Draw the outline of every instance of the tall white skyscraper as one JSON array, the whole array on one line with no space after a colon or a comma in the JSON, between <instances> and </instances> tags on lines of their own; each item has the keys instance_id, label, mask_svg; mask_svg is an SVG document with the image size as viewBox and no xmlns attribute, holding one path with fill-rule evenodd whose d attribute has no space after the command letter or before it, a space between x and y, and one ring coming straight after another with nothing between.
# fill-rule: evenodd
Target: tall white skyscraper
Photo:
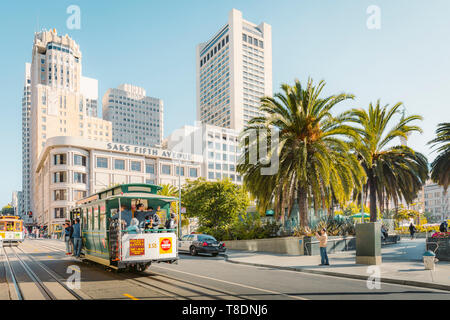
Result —
<instances>
[{"instance_id":1,"label":"tall white skyscraper","mask_svg":"<svg viewBox=\"0 0 450 320\"><path fill-rule=\"evenodd\" d=\"M108 89L102 99L103 113L103 118L112 122L112 126L113 142L150 147L161 144L163 136L163 117L164 105L161 99L146 96L146 91L142 88L124 83L117 88Z\"/></svg>"},{"instance_id":2,"label":"tall white skyscraper","mask_svg":"<svg viewBox=\"0 0 450 320\"><path fill-rule=\"evenodd\" d=\"M82 55L78 44L67 35L61 36L54 30L35 33L32 54L32 62L26 75L27 91L27 103L30 108L24 116L24 141L28 162L24 162L24 198L29 197L29 207L33 214L43 214L53 216L58 215L56 208L50 208L49 212L34 212L42 200L42 190L37 189L38 183L35 176L37 161L49 138L59 136L82 137L93 140L112 142L111 123L97 117L98 85L97 80L88 78L82 76ZM64 190L64 184L73 178L65 172L66 181L59 181L57 186ZM63 166L74 159L58 158L63 172ZM26 194L28 184L30 193Z\"/></svg>"},{"instance_id":3,"label":"tall white skyscraper","mask_svg":"<svg viewBox=\"0 0 450 320\"><path fill-rule=\"evenodd\" d=\"M31 64L27 63L25 65L25 74L23 91L22 104L22 195L20 199L21 203L20 208L21 206L22 211L27 212L31 211L30 203L31 187L31 170L30 147L30 128L31 106L31 71L30 73Z\"/></svg>"},{"instance_id":4,"label":"tall white skyscraper","mask_svg":"<svg viewBox=\"0 0 450 320\"><path fill-rule=\"evenodd\" d=\"M217 32L207 41L197 46L196 60L197 76L197 120L204 123L241 131L253 117L262 115L258 110L260 103L260 98L264 96L272 96L273 92L272 83L272 38L271 25L264 23L257 25L243 19L242 13L234 8L229 15L228 23Z\"/></svg>"}]
</instances>

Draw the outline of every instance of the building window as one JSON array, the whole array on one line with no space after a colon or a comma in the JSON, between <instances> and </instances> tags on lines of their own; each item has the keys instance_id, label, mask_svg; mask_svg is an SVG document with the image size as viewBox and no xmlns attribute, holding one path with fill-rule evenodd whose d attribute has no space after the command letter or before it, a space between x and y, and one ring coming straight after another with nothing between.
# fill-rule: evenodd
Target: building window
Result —
<instances>
[{"instance_id":1,"label":"building window","mask_svg":"<svg viewBox=\"0 0 450 320\"><path fill-rule=\"evenodd\" d=\"M214 172L208 172L208 179L214 179Z\"/></svg>"},{"instance_id":2,"label":"building window","mask_svg":"<svg viewBox=\"0 0 450 320\"><path fill-rule=\"evenodd\" d=\"M68 200L67 195L67 190L54 190L54 201Z\"/></svg>"},{"instance_id":3,"label":"building window","mask_svg":"<svg viewBox=\"0 0 450 320\"><path fill-rule=\"evenodd\" d=\"M131 169L132 171L141 172L141 162L135 161L131 161Z\"/></svg>"},{"instance_id":4,"label":"building window","mask_svg":"<svg viewBox=\"0 0 450 320\"><path fill-rule=\"evenodd\" d=\"M185 174L184 167L181 167L181 175L180 172L180 167L178 166L176 166L176 175L179 176L177 175L185 176Z\"/></svg>"},{"instance_id":5,"label":"building window","mask_svg":"<svg viewBox=\"0 0 450 320\"><path fill-rule=\"evenodd\" d=\"M63 183L67 182L67 173L65 172L55 172L53 175L53 183Z\"/></svg>"},{"instance_id":6,"label":"building window","mask_svg":"<svg viewBox=\"0 0 450 320\"><path fill-rule=\"evenodd\" d=\"M155 184L155 180L147 179L146 180L146 184L149 184L154 185Z\"/></svg>"},{"instance_id":7,"label":"building window","mask_svg":"<svg viewBox=\"0 0 450 320\"><path fill-rule=\"evenodd\" d=\"M84 156L78 155L74 155L74 165L78 166L82 166L86 167L86 157Z\"/></svg>"},{"instance_id":8,"label":"building window","mask_svg":"<svg viewBox=\"0 0 450 320\"><path fill-rule=\"evenodd\" d=\"M74 183L85 184L86 184L86 174L82 173L74 172Z\"/></svg>"},{"instance_id":9,"label":"building window","mask_svg":"<svg viewBox=\"0 0 450 320\"><path fill-rule=\"evenodd\" d=\"M74 190L74 201L76 201L80 200L84 198L86 198L87 194L87 192L86 191L78 190Z\"/></svg>"},{"instance_id":10,"label":"building window","mask_svg":"<svg viewBox=\"0 0 450 320\"><path fill-rule=\"evenodd\" d=\"M64 219L65 217L65 208L55 208L54 210L55 216L54 214L55 218L56 219Z\"/></svg>"},{"instance_id":11,"label":"building window","mask_svg":"<svg viewBox=\"0 0 450 320\"><path fill-rule=\"evenodd\" d=\"M154 174L155 172L155 166L152 164L146 164L146 173L149 174Z\"/></svg>"},{"instance_id":12,"label":"building window","mask_svg":"<svg viewBox=\"0 0 450 320\"><path fill-rule=\"evenodd\" d=\"M117 170L125 170L125 160L123 160L115 159L114 164L114 169Z\"/></svg>"},{"instance_id":13,"label":"building window","mask_svg":"<svg viewBox=\"0 0 450 320\"><path fill-rule=\"evenodd\" d=\"M106 158L101 157L97 157L97 168L103 168L107 169L108 167L108 159Z\"/></svg>"},{"instance_id":14,"label":"building window","mask_svg":"<svg viewBox=\"0 0 450 320\"><path fill-rule=\"evenodd\" d=\"M54 165L63 165L67 164L67 158L66 154L56 154L58 155L54 155Z\"/></svg>"},{"instance_id":15,"label":"building window","mask_svg":"<svg viewBox=\"0 0 450 320\"><path fill-rule=\"evenodd\" d=\"M190 168L189 171L190 172L189 176L193 178L197 178L198 176L198 170L195 168Z\"/></svg>"},{"instance_id":16,"label":"building window","mask_svg":"<svg viewBox=\"0 0 450 320\"><path fill-rule=\"evenodd\" d=\"M169 165L162 165L162 174L169 175L171 174L171 166Z\"/></svg>"}]
</instances>

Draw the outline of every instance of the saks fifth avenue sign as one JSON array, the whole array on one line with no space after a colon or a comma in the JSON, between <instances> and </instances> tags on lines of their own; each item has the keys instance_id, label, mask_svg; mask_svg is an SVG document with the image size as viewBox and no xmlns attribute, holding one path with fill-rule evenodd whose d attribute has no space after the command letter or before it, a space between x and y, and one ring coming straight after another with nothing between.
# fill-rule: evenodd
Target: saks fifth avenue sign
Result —
<instances>
[{"instance_id":1,"label":"saks fifth avenue sign","mask_svg":"<svg viewBox=\"0 0 450 320\"><path fill-rule=\"evenodd\" d=\"M107 143L107 150L112 151L131 153L142 155L148 155L175 160L182 160L193 161L193 158L191 154L182 153L169 151L170 150L166 150L155 148L148 148L144 147L134 146L123 144Z\"/></svg>"}]
</instances>

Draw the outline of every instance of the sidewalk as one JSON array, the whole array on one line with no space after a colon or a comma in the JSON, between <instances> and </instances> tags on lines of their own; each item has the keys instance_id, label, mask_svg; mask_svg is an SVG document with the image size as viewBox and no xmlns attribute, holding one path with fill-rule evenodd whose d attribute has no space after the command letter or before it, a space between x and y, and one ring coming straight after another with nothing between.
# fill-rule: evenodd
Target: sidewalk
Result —
<instances>
[{"instance_id":1,"label":"sidewalk","mask_svg":"<svg viewBox=\"0 0 450 320\"><path fill-rule=\"evenodd\" d=\"M403 239L397 244L382 248L382 258L383 262L380 266L381 276L381 282L430 288L450 291L450 262L440 261L436 264L436 271L424 270L424 266L422 256L425 251L425 239L417 239L413 240ZM374 272L368 272L368 266L355 264L355 251L329 254L330 266L319 266L320 262L320 256L297 256L256 252L249 252L229 250L226 255L227 262L242 264L319 274L365 280Z\"/></svg>"}]
</instances>

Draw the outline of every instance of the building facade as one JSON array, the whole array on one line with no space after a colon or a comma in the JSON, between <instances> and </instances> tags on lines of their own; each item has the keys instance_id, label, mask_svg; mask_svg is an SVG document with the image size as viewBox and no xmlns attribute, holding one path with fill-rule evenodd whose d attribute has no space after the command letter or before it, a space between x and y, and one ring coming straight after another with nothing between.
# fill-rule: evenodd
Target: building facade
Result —
<instances>
[{"instance_id":1,"label":"building facade","mask_svg":"<svg viewBox=\"0 0 450 320\"><path fill-rule=\"evenodd\" d=\"M146 96L146 91L142 88L126 84L122 84L118 88L108 89L102 99L103 117L104 119L112 122L112 128L113 142L150 147L161 145L164 125L163 118L164 105L161 99Z\"/></svg>"},{"instance_id":2,"label":"building facade","mask_svg":"<svg viewBox=\"0 0 450 320\"><path fill-rule=\"evenodd\" d=\"M20 200L21 204L21 209L25 212L31 211L31 167L30 134L31 105L31 64L27 63L25 65L25 73L22 102L22 196Z\"/></svg>"},{"instance_id":3,"label":"building facade","mask_svg":"<svg viewBox=\"0 0 450 320\"><path fill-rule=\"evenodd\" d=\"M98 98L98 87L97 80L88 78L82 76L82 55L78 44L67 35L63 36L58 35L55 29L51 31L43 31L35 34L32 55L32 62L30 68L30 84L31 98L29 127L30 133L30 140L29 145L30 155L29 160L30 172L29 183L31 183L30 192L30 205L31 211L35 211L34 204L35 197L34 189L37 184L34 174L36 170L37 160L43 150L47 140L52 137L61 136L81 137L99 141L112 141L112 128L111 123L96 116L96 102Z\"/></svg>"},{"instance_id":4,"label":"building facade","mask_svg":"<svg viewBox=\"0 0 450 320\"><path fill-rule=\"evenodd\" d=\"M197 126L185 126L175 131L165 139L163 146L170 150L198 155L202 155L204 161L202 165L202 171L205 179L209 181L214 181L229 177L235 184L242 184L242 177L237 171L237 165L242 152L239 143L239 135L237 131L221 127L206 124L197 123Z\"/></svg>"},{"instance_id":5,"label":"building facade","mask_svg":"<svg viewBox=\"0 0 450 320\"><path fill-rule=\"evenodd\" d=\"M442 221L440 220L450 219L450 191L444 193L443 187L435 183L430 181L424 187L424 194L425 212L431 213L433 217L436 221Z\"/></svg>"},{"instance_id":6,"label":"building facade","mask_svg":"<svg viewBox=\"0 0 450 320\"><path fill-rule=\"evenodd\" d=\"M268 23L255 24L243 19L242 13L234 8L229 15L228 23L217 32L207 41L198 45L196 53L197 85L197 121L217 126L233 129L239 132L245 127L250 119L261 114L258 109L260 105L260 98L264 96L272 96L273 92L272 83L272 36L271 27Z\"/></svg>"},{"instance_id":7,"label":"building facade","mask_svg":"<svg viewBox=\"0 0 450 320\"><path fill-rule=\"evenodd\" d=\"M202 170L203 156L187 154L157 148L149 148L110 142L89 140L77 137L55 137L47 140L44 150L39 159L36 170L36 188L35 207L37 224L48 228L50 234L60 230L69 210L75 206L76 201L110 187L124 183L170 184L177 186L185 183L187 179L196 179L202 176Z\"/></svg>"}]
</instances>

